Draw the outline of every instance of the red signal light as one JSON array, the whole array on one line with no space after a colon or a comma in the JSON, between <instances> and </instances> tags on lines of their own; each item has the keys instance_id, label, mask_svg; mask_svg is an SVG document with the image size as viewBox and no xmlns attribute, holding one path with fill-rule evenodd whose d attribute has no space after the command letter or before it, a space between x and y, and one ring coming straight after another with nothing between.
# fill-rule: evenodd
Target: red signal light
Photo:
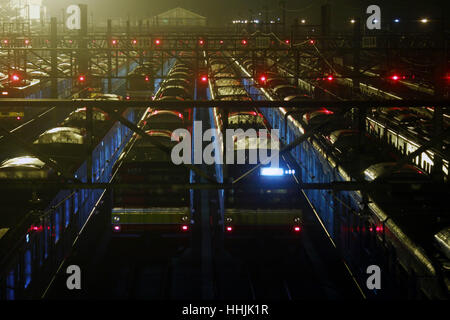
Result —
<instances>
[{"instance_id":1,"label":"red signal light","mask_svg":"<svg viewBox=\"0 0 450 320\"><path fill-rule=\"evenodd\" d=\"M328 81L333 81L334 79L333 75L328 75L327 78Z\"/></svg>"},{"instance_id":2,"label":"red signal light","mask_svg":"<svg viewBox=\"0 0 450 320\"><path fill-rule=\"evenodd\" d=\"M20 80L20 76L17 74L12 74L10 78L11 80L11 81L15 82L19 82Z\"/></svg>"},{"instance_id":3,"label":"red signal light","mask_svg":"<svg viewBox=\"0 0 450 320\"><path fill-rule=\"evenodd\" d=\"M199 40L199 44L202 45L204 44L204 40Z\"/></svg>"},{"instance_id":4,"label":"red signal light","mask_svg":"<svg viewBox=\"0 0 450 320\"><path fill-rule=\"evenodd\" d=\"M188 231L189 229L190 228L186 225L182 225L181 230L184 231Z\"/></svg>"},{"instance_id":5,"label":"red signal light","mask_svg":"<svg viewBox=\"0 0 450 320\"><path fill-rule=\"evenodd\" d=\"M242 45L247 45L247 40L243 39L241 42Z\"/></svg>"},{"instance_id":6,"label":"red signal light","mask_svg":"<svg viewBox=\"0 0 450 320\"><path fill-rule=\"evenodd\" d=\"M294 232L298 233L299 232L301 231L301 227L299 226L294 226Z\"/></svg>"},{"instance_id":7,"label":"red signal light","mask_svg":"<svg viewBox=\"0 0 450 320\"><path fill-rule=\"evenodd\" d=\"M156 45L160 45L161 44L161 40L157 39L156 38L155 43Z\"/></svg>"},{"instance_id":8,"label":"red signal light","mask_svg":"<svg viewBox=\"0 0 450 320\"><path fill-rule=\"evenodd\" d=\"M82 83L86 81L86 77L84 75L80 75L78 78L78 80L81 84Z\"/></svg>"},{"instance_id":9,"label":"red signal light","mask_svg":"<svg viewBox=\"0 0 450 320\"><path fill-rule=\"evenodd\" d=\"M137 40L135 38L132 42L134 45L137 44Z\"/></svg>"},{"instance_id":10,"label":"red signal light","mask_svg":"<svg viewBox=\"0 0 450 320\"><path fill-rule=\"evenodd\" d=\"M287 44L290 44L290 40L286 39L288 40L285 40L286 45Z\"/></svg>"},{"instance_id":11,"label":"red signal light","mask_svg":"<svg viewBox=\"0 0 450 320\"><path fill-rule=\"evenodd\" d=\"M315 43L315 40L311 39L310 41L309 39L309 43L312 45L316 44Z\"/></svg>"},{"instance_id":12,"label":"red signal light","mask_svg":"<svg viewBox=\"0 0 450 320\"><path fill-rule=\"evenodd\" d=\"M150 80L148 75L146 76L145 77L145 81L149 82L148 81Z\"/></svg>"},{"instance_id":13,"label":"red signal light","mask_svg":"<svg viewBox=\"0 0 450 320\"><path fill-rule=\"evenodd\" d=\"M391 79L395 81L397 81L401 78L397 75L395 74L391 76Z\"/></svg>"},{"instance_id":14,"label":"red signal light","mask_svg":"<svg viewBox=\"0 0 450 320\"><path fill-rule=\"evenodd\" d=\"M204 76L201 76L201 82L206 83L208 81L208 77L206 75L202 75Z\"/></svg>"},{"instance_id":15,"label":"red signal light","mask_svg":"<svg viewBox=\"0 0 450 320\"><path fill-rule=\"evenodd\" d=\"M119 42L118 41L114 39L113 41L112 39L112 44L115 45Z\"/></svg>"},{"instance_id":16,"label":"red signal light","mask_svg":"<svg viewBox=\"0 0 450 320\"><path fill-rule=\"evenodd\" d=\"M230 226L227 226L226 229L227 232L232 232L233 230L234 229Z\"/></svg>"},{"instance_id":17,"label":"red signal light","mask_svg":"<svg viewBox=\"0 0 450 320\"><path fill-rule=\"evenodd\" d=\"M267 79L266 75L261 75L259 78L260 83L262 84L266 84Z\"/></svg>"}]
</instances>

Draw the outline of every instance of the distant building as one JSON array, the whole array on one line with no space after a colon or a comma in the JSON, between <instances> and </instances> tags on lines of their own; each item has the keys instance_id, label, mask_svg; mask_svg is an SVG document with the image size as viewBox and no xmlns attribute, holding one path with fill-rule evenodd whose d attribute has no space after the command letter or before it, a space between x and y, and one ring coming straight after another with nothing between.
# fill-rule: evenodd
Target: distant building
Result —
<instances>
[{"instance_id":1,"label":"distant building","mask_svg":"<svg viewBox=\"0 0 450 320\"><path fill-rule=\"evenodd\" d=\"M155 26L166 27L199 27L207 25L207 21L206 17L204 17L191 11L184 9L180 7L177 7L153 17L152 24Z\"/></svg>"}]
</instances>

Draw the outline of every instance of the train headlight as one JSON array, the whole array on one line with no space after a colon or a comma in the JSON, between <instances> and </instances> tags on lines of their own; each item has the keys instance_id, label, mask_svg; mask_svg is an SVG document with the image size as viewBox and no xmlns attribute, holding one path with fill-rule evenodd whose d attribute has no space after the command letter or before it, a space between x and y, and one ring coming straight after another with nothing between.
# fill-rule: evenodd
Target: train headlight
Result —
<instances>
[{"instance_id":1,"label":"train headlight","mask_svg":"<svg viewBox=\"0 0 450 320\"><path fill-rule=\"evenodd\" d=\"M118 216L114 216L113 219L114 222L119 222L120 221L120 217Z\"/></svg>"},{"instance_id":2,"label":"train headlight","mask_svg":"<svg viewBox=\"0 0 450 320\"><path fill-rule=\"evenodd\" d=\"M284 175L284 171L282 168L264 167L265 168L261 168L260 173L263 176L280 176Z\"/></svg>"}]
</instances>

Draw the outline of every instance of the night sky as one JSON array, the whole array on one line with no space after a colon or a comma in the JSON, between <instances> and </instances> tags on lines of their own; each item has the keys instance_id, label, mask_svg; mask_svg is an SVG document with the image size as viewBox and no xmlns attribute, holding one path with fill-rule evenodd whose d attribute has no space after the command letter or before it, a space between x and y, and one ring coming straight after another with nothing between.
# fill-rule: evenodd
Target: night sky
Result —
<instances>
[{"instance_id":1,"label":"night sky","mask_svg":"<svg viewBox=\"0 0 450 320\"><path fill-rule=\"evenodd\" d=\"M120 17L125 18L129 15L131 19L144 19L155 15L178 6L188 9L207 17L211 25L218 24L241 18L248 19L252 13L255 17L260 11L263 15L262 6L269 5L271 19L281 16L281 12L278 0L154 0L43 0L51 15L60 17L62 10L70 4L87 3L89 7L89 12L97 19L103 19L107 17ZM448 0L430 0L424 1L406 0L361 1L357 0L330 0L332 7L332 15L333 25L352 17L363 14L367 5L378 4L382 9L382 14L387 17L398 16L413 19L425 16L429 17L436 16L442 12L448 11ZM312 22L319 22L320 16L320 7L327 0L287 0L286 4L288 11L288 20L300 17Z\"/></svg>"}]
</instances>

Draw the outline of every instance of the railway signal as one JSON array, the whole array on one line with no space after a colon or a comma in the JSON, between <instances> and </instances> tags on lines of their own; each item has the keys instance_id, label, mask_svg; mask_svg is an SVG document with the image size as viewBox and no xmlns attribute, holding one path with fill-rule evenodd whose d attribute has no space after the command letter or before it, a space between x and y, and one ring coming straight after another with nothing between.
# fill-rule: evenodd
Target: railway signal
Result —
<instances>
[{"instance_id":1,"label":"railway signal","mask_svg":"<svg viewBox=\"0 0 450 320\"><path fill-rule=\"evenodd\" d=\"M78 78L78 83L80 86L84 86L86 83L86 76L84 75L79 75Z\"/></svg>"},{"instance_id":2,"label":"railway signal","mask_svg":"<svg viewBox=\"0 0 450 320\"><path fill-rule=\"evenodd\" d=\"M260 85L266 85L267 81L267 76L264 74L263 74L259 76L259 81Z\"/></svg>"},{"instance_id":3,"label":"railway signal","mask_svg":"<svg viewBox=\"0 0 450 320\"><path fill-rule=\"evenodd\" d=\"M21 78L19 74L15 73L13 74L11 74L10 78L11 82L16 83L20 82L21 80Z\"/></svg>"}]
</instances>

